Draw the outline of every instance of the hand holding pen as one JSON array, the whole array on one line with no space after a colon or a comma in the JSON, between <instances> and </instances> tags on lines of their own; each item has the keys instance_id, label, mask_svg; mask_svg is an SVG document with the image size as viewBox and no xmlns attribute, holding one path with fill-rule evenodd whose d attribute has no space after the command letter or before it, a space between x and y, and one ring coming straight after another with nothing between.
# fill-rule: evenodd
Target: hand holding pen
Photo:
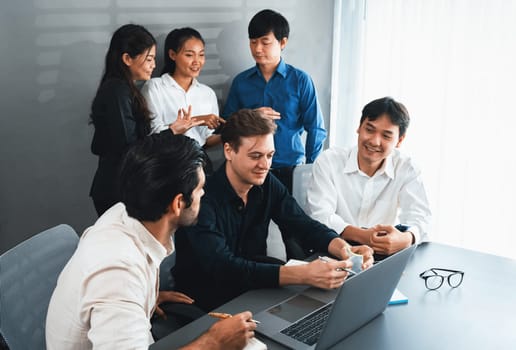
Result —
<instances>
[{"instance_id":1,"label":"hand holding pen","mask_svg":"<svg viewBox=\"0 0 516 350\"><path fill-rule=\"evenodd\" d=\"M357 273L352 270L348 268L338 267L334 270L339 271L343 271L348 272L349 275L352 276L356 274ZM319 260L326 262L326 263L332 261L337 261L325 256L318 256Z\"/></svg>"},{"instance_id":2,"label":"hand holding pen","mask_svg":"<svg viewBox=\"0 0 516 350\"><path fill-rule=\"evenodd\" d=\"M228 313L210 312L209 311L208 315L215 318L222 319L226 319L231 317L234 316ZM260 322L256 320L252 319L248 320L255 323L255 324L259 324Z\"/></svg>"},{"instance_id":3,"label":"hand holding pen","mask_svg":"<svg viewBox=\"0 0 516 350\"><path fill-rule=\"evenodd\" d=\"M198 339L198 344L194 347L185 347L185 349L209 349L213 348L222 349L243 349L246 345L254 336L254 331L256 328L256 323L252 322L252 312L246 311L241 313L233 315L228 314L214 313L219 316L212 316L223 320L214 323L206 333Z\"/></svg>"}]
</instances>

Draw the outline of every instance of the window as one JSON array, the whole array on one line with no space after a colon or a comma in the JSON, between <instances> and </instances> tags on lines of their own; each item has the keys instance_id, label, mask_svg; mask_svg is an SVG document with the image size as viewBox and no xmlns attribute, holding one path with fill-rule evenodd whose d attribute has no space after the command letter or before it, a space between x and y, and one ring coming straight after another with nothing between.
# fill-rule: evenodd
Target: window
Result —
<instances>
[{"instance_id":1,"label":"window","mask_svg":"<svg viewBox=\"0 0 516 350\"><path fill-rule=\"evenodd\" d=\"M516 143L515 89L516 75L516 21L516 2L500 0L377 0L336 1L334 75L330 129L330 146L347 146L356 144L356 131L362 106L375 98L391 96L405 104L411 116L411 124L401 150L413 156L422 169L434 216L432 234L433 240L515 258L516 235L513 231L513 219L516 215L516 155L514 151Z\"/></svg>"}]
</instances>

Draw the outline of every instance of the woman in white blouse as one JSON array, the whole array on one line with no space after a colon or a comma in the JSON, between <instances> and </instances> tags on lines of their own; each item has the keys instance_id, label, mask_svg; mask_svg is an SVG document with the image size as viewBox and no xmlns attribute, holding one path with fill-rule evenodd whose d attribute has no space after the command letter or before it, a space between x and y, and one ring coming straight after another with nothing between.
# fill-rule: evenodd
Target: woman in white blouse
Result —
<instances>
[{"instance_id":1,"label":"woman in white blouse","mask_svg":"<svg viewBox=\"0 0 516 350\"><path fill-rule=\"evenodd\" d=\"M213 90L206 85L199 83L197 79L205 63L205 43L199 32L189 27L172 30L168 35L165 41L164 56L164 67L161 77L151 79L142 87L142 92L146 99L151 113L151 133L158 133L169 128L176 134L184 134L198 141L201 146L208 147L220 143L220 135L213 135L213 130L225 121L219 115L217 99Z\"/></svg>"}]
</instances>

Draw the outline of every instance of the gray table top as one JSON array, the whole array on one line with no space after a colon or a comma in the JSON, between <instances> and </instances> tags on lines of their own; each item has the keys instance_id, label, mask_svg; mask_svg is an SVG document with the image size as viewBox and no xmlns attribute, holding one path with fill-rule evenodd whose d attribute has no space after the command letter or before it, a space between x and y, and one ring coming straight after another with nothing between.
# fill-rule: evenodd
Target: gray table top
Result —
<instances>
[{"instance_id":1,"label":"gray table top","mask_svg":"<svg viewBox=\"0 0 516 350\"><path fill-rule=\"evenodd\" d=\"M410 300L407 304L388 306L385 312L336 345L333 349L516 349L516 260L496 256L436 243L425 242L420 245L412 257L403 274L398 287ZM217 309L224 312L237 313L247 309L256 314L299 290L295 287L253 290L243 294ZM175 349L194 339L209 327L214 321L211 317L205 316L169 335L151 346L151 350ZM428 291L418 274L432 267L436 267L460 270L465 272L463 283L458 288L452 289L445 282L441 288L435 291ZM285 349L281 345L258 336L271 349Z\"/></svg>"}]
</instances>

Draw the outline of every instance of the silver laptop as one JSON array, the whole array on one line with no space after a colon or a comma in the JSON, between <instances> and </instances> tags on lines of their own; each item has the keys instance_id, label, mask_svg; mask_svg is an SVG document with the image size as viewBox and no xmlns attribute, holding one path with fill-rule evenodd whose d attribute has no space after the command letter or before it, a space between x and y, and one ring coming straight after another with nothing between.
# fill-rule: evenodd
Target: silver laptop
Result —
<instances>
[{"instance_id":1,"label":"silver laptop","mask_svg":"<svg viewBox=\"0 0 516 350\"><path fill-rule=\"evenodd\" d=\"M325 291L314 288L309 288L301 293L293 296L270 308L257 314L253 318L260 321L256 331L292 349L326 349L334 345L376 317L384 311L416 246L412 245L374 265L370 268L345 281L342 287L335 291Z\"/></svg>"}]
</instances>

